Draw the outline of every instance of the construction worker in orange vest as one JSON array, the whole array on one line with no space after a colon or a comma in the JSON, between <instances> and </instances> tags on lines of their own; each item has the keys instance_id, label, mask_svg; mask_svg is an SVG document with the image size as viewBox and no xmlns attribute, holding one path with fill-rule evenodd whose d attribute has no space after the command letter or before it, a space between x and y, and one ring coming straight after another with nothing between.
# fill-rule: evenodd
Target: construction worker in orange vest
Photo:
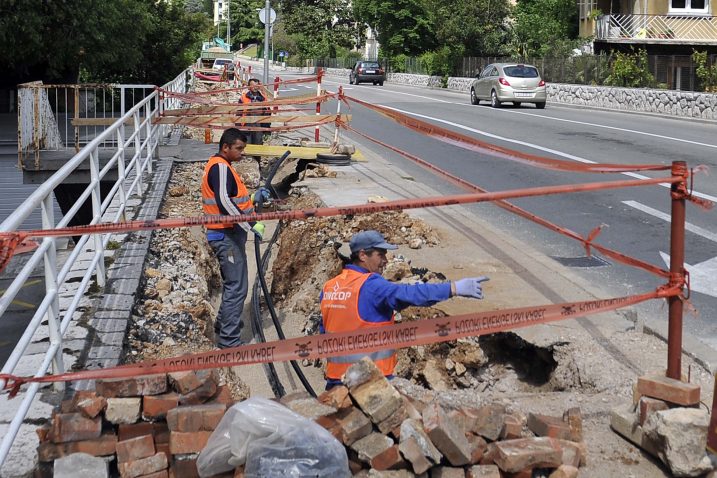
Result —
<instances>
[{"instance_id":1,"label":"construction worker in orange vest","mask_svg":"<svg viewBox=\"0 0 717 478\"><path fill-rule=\"evenodd\" d=\"M388 243L378 231L370 230L357 233L350 240L351 262L346 265L340 274L326 282L321 294L322 323L320 333L338 333L385 326L394 323L394 312L409 306L430 306L454 296L461 296L483 299L482 282L487 281L489 277L466 278L453 282L438 283L398 284L390 282L380 275L387 263L387 250L394 250L398 247ZM387 349L368 354L361 353L328 358L326 372L327 390L341 383L342 376L350 366L365 357L370 357L385 376L392 378L397 361L396 350Z\"/></svg>"},{"instance_id":2,"label":"construction worker in orange vest","mask_svg":"<svg viewBox=\"0 0 717 478\"><path fill-rule=\"evenodd\" d=\"M215 340L219 348L235 347L242 344L240 336L243 325L241 315L248 290L248 275L245 248L248 231L261 239L265 226L260 222L243 222L232 225L219 224L207 226L207 239L219 262L223 283L222 302L215 321ZM246 135L235 128L229 128L221 135L218 153L210 158L204 169L201 187L203 211L208 215L235 215L248 214L254 212L254 203L266 201L271 196L266 188L259 188L255 193L250 195L240 177L231 165L241 159L247 140Z\"/></svg>"}]
</instances>

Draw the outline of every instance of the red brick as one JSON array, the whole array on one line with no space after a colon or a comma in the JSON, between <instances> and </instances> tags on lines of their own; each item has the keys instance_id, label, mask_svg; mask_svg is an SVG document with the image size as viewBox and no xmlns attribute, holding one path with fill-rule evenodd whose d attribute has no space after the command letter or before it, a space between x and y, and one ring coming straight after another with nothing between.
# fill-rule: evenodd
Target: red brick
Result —
<instances>
[{"instance_id":1,"label":"red brick","mask_svg":"<svg viewBox=\"0 0 717 478\"><path fill-rule=\"evenodd\" d=\"M346 386L340 385L322 393L318 398L321 403L339 409L349 408L353 405L350 397L348 388Z\"/></svg>"},{"instance_id":2,"label":"red brick","mask_svg":"<svg viewBox=\"0 0 717 478\"><path fill-rule=\"evenodd\" d=\"M99 397L95 391L77 391L73 397L72 401L74 408L88 418L94 418L102 412L106 406L106 401L105 397L100 396Z\"/></svg>"},{"instance_id":3,"label":"red brick","mask_svg":"<svg viewBox=\"0 0 717 478\"><path fill-rule=\"evenodd\" d=\"M649 416L658 411L665 410L669 409L669 405L664 401L648 397L641 397L639 403L639 423L643 427Z\"/></svg>"},{"instance_id":4,"label":"red brick","mask_svg":"<svg viewBox=\"0 0 717 478\"><path fill-rule=\"evenodd\" d=\"M340 416L337 421L342 433L342 443L347 446L349 446L358 440L370 434L373 429L371 421L369 419L363 412L356 408L350 408L348 412L345 416Z\"/></svg>"},{"instance_id":5,"label":"red brick","mask_svg":"<svg viewBox=\"0 0 717 478\"><path fill-rule=\"evenodd\" d=\"M505 414L504 419L504 423L500 435L501 440L521 438L522 436L523 425L520 420L520 419L512 415Z\"/></svg>"},{"instance_id":6,"label":"red brick","mask_svg":"<svg viewBox=\"0 0 717 478\"><path fill-rule=\"evenodd\" d=\"M234 401L230 387L227 385L222 385L217 388L217 392L215 394L208 403L222 403L228 407L232 405Z\"/></svg>"},{"instance_id":7,"label":"red brick","mask_svg":"<svg viewBox=\"0 0 717 478\"><path fill-rule=\"evenodd\" d=\"M433 465L424 454L420 446L414 437L409 437L409 438L402 440L399 445L399 450L406 460L410 463L413 470L416 475L419 475L427 471Z\"/></svg>"},{"instance_id":8,"label":"red brick","mask_svg":"<svg viewBox=\"0 0 717 478\"><path fill-rule=\"evenodd\" d=\"M175 457L172 461L170 467L170 474L174 475L177 478L199 478L199 474L197 468L197 458L189 459L179 459Z\"/></svg>"},{"instance_id":9,"label":"red brick","mask_svg":"<svg viewBox=\"0 0 717 478\"><path fill-rule=\"evenodd\" d=\"M332 415L318 417L315 422L331 433L338 441L342 442L342 430L338 422L336 414Z\"/></svg>"},{"instance_id":10,"label":"red brick","mask_svg":"<svg viewBox=\"0 0 717 478\"><path fill-rule=\"evenodd\" d=\"M147 422L141 422L133 424L120 424L118 427L118 435L119 441L124 441L136 437L144 435L152 434L154 430L154 424Z\"/></svg>"},{"instance_id":11,"label":"red brick","mask_svg":"<svg viewBox=\"0 0 717 478\"><path fill-rule=\"evenodd\" d=\"M182 432L170 431L170 450L172 454L181 454L198 453L202 451L208 440L212 432L210 431Z\"/></svg>"},{"instance_id":12,"label":"red brick","mask_svg":"<svg viewBox=\"0 0 717 478\"><path fill-rule=\"evenodd\" d=\"M92 419L86 417L80 413L69 413L65 414L57 414L53 419L51 432L48 435L53 442L60 443L85 440L97 438L101 435L102 429L102 419L99 417Z\"/></svg>"},{"instance_id":13,"label":"red brick","mask_svg":"<svg viewBox=\"0 0 717 478\"><path fill-rule=\"evenodd\" d=\"M495 458L497 457L498 451L495 443L488 443L487 447L483 454L483 456L480 461L480 465L489 465L495 463Z\"/></svg>"},{"instance_id":14,"label":"red brick","mask_svg":"<svg viewBox=\"0 0 717 478\"><path fill-rule=\"evenodd\" d=\"M582 442L578 442L563 440L557 440L557 441L562 449L562 463L568 465L574 466L578 468L581 466L586 466L587 462L587 446L584 441Z\"/></svg>"},{"instance_id":15,"label":"red brick","mask_svg":"<svg viewBox=\"0 0 717 478\"><path fill-rule=\"evenodd\" d=\"M463 468L459 468L444 466L437 466L431 470L431 478L465 478L465 472Z\"/></svg>"},{"instance_id":16,"label":"red brick","mask_svg":"<svg viewBox=\"0 0 717 478\"><path fill-rule=\"evenodd\" d=\"M199 387L202 383L197 376L194 371L183 371L179 372L173 372L168 374L168 377L173 389L177 392L182 394L186 394Z\"/></svg>"},{"instance_id":17,"label":"red brick","mask_svg":"<svg viewBox=\"0 0 717 478\"><path fill-rule=\"evenodd\" d=\"M637 389L640 394L648 397L655 398L676 404L687 406L698 404L700 400L700 387L694 384L686 383L663 376L644 376L638 378Z\"/></svg>"},{"instance_id":18,"label":"red brick","mask_svg":"<svg viewBox=\"0 0 717 478\"><path fill-rule=\"evenodd\" d=\"M495 441L499 439L504 426L504 416L506 412L505 406L498 404L491 404L476 408L470 408L462 410L466 416L465 431L480 435L490 441Z\"/></svg>"},{"instance_id":19,"label":"red brick","mask_svg":"<svg viewBox=\"0 0 717 478\"><path fill-rule=\"evenodd\" d=\"M495 445L497 452L494 461L497 466L502 470L511 473L515 473L535 467L542 467L555 468L562 464L562 451L558 442L550 438L523 438L519 439L496 442Z\"/></svg>"},{"instance_id":20,"label":"red brick","mask_svg":"<svg viewBox=\"0 0 717 478\"><path fill-rule=\"evenodd\" d=\"M38 451L39 461L44 462L51 462L58 458L74 453L86 453L95 456L105 456L114 455L116 451L117 437L114 433L106 433L96 439L55 444L49 441L43 442L38 446Z\"/></svg>"},{"instance_id":21,"label":"red brick","mask_svg":"<svg viewBox=\"0 0 717 478\"><path fill-rule=\"evenodd\" d=\"M170 449L168 441L167 443L159 443L155 442L155 449L157 453L164 453L167 457L171 456L171 455Z\"/></svg>"},{"instance_id":22,"label":"red brick","mask_svg":"<svg viewBox=\"0 0 717 478\"><path fill-rule=\"evenodd\" d=\"M164 453L156 453L155 455L137 460L118 464L119 471L122 478L135 478L140 477L161 471L166 470L168 466L167 457Z\"/></svg>"},{"instance_id":23,"label":"red brick","mask_svg":"<svg viewBox=\"0 0 717 478\"><path fill-rule=\"evenodd\" d=\"M474 435L468 435L467 438L470 445L471 453L470 460L470 464L476 464L480 462L487 447L487 443L482 437Z\"/></svg>"},{"instance_id":24,"label":"red brick","mask_svg":"<svg viewBox=\"0 0 717 478\"><path fill-rule=\"evenodd\" d=\"M167 383L166 374L155 374L128 378L96 380L96 389L97 393L107 398L128 397L147 395L155 395L167 392Z\"/></svg>"},{"instance_id":25,"label":"red brick","mask_svg":"<svg viewBox=\"0 0 717 478\"><path fill-rule=\"evenodd\" d=\"M224 405L219 402L214 404L209 404L186 406L182 406L171 409L167 414L167 423L170 431L189 432L214 430L224 415L226 409Z\"/></svg>"},{"instance_id":26,"label":"red brick","mask_svg":"<svg viewBox=\"0 0 717 478\"><path fill-rule=\"evenodd\" d=\"M118 442L116 448L118 463L133 461L155 455L156 453L154 442L152 435L144 435L142 436L123 441Z\"/></svg>"},{"instance_id":27,"label":"red brick","mask_svg":"<svg viewBox=\"0 0 717 478\"><path fill-rule=\"evenodd\" d=\"M371 459L370 462L372 468L380 471L383 470L389 470L404 469L407 465L400 454L398 445L393 445L376 456Z\"/></svg>"},{"instance_id":28,"label":"red brick","mask_svg":"<svg viewBox=\"0 0 717 478\"><path fill-rule=\"evenodd\" d=\"M433 402L426 407L423 412L423 421L425 430L435 447L444 455L451 465L458 466L464 465L470 463L471 451L470 446L465 436L457 425L450 419L437 402Z\"/></svg>"},{"instance_id":29,"label":"red brick","mask_svg":"<svg viewBox=\"0 0 717 478\"><path fill-rule=\"evenodd\" d=\"M187 394L180 394L179 401L180 405L195 405L205 403L215 395L217 391L217 383L213 380L207 380L199 387Z\"/></svg>"},{"instance_id":30,"label":"red brick","mask_svg":"<svg viewBox=\"0 0 717 478\"><path fill-rule=\"evenodd\" d=\"M143 475L139 478L168 478L168 471L167 469L146 475Z\"/></svg>"},{"instance_id":31,"label":"red brick","mask_svg":"<svg viewBox=\"0 0 717 478\"><path fill-rule=\"evenodd\" d=\"M143 419L150 420L165 417L169 410L178 406L179 400L179 395L173 391L168 393L159 395L148 395L143 397L142 414Z\"/></svg>"},{"instance_id":32,"label":"red brick","mask_svg":"<svg viewBox=\"0 0 717 478\"><path fill-rule=\"evenodd\" d=\"M563 420L567 423L570 429L570 441L580 442L583 440L582 427L582 418L580 409L576 407L572 407L564 412L563 416Z\"/></svg>"},{"instance_id":33,"label":"red brick","mask_svg":"<svg viewBox=\"0 0 717 478\"><path fill-rule=\"evenodd\" d=\"M72 399L68 399L70 400L65 400L61 401L59 409L57 412L53 411L53 416L57 413L74 413L78 411L75 407Z\"/></svg>"},{"instance_id":34,"label":"red brick","mask_svg":"<svg viewBox=\"0 0 717 478\"><path fill-rule=\"evenodd\" d=\"M50 423L45 423L39 427L35 430L39 440L41 443L49 440L49 434L51 430L51 426Z\"/></svg>"},{"instance_id":35,"label":"red brick","mask_svg":"<svg viewBox=\"0 0 717 478\"><path fill-rule=\"evenodd\" d=\"M392 430L398 427L400 428L401 425L406 418L408 418L405 408L400 408L393 413L393 414L383 421L377 424L378 427L381 433L388 434Z\"/></svg>"},{"instance_id":36,"label":"red brick","mask_svg":"<svg viewBox=\"0 0 717 478\"><path fill-rule=\"evenodd\" d=\"M169 442L170 430L169 432L168 426L166 422L155 422L153 425L152 435L153 433L155 443L164 443L168 444Z\"/></svg>"},{"instance_id":37,"label":"red brick","mask_svg":"<svg viewBox=\"0 0 717 478\"><path fill-rule=\"evenodd\" d=\"M530 413L528 417L527 425L530 430L538 436L556 438L568 440L571 439L571 435L570 426L560 418L541 414Z\"/></svg>"}]
</instances>

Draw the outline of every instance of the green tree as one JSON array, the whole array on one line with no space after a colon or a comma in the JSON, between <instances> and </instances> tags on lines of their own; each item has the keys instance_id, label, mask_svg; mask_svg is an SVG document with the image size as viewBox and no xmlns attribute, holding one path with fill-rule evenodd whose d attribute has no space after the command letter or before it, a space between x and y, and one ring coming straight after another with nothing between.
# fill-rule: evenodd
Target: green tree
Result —
<instances>
[{"instance_id":1,"label":"green tree","mask_svg":"<svg viewBox=\"0 0 717 478\"><path fill-rule=\"evenodd\" d=\"M399 54L416 55L432 49L436 46L435 34L426 3L421 1L409 0L353 0L353 6L356 19L368 25L377 32L377 37L383 53L387 56L391 57Z\"/></svg>"},{"instance_id":2,"label":"green tree","mask_svg":"<svg viewBox=\"0 0 717 478\"><path fill-rule=\"evenodd\" d=\"M281 4L280 14L285 25L285 31L295 38L299 56L307 58L335 57L337 48L355 48L356 28L356 23L353 17L349 0L284 0Z\"/></svg>"},{"instance_id":3,"label":"green tree","mask_svg":"<svg viewBox=\"0 0 717 478\"><path fill-rule=\"evenodd\" d=\"M717 63L713 63L712 65L708 65L708 55L706 51L700 52L696 50L693 50L692 59L696 65L696 74L700 81L702 87L704 91L713 92L717 92Z\"/></svg>"},{"instance_id":4,"label":"green tree","mask_svg":"<svg viewBox=\"0 0 717 478\"><path fill-rule=\"evenodd\" d=\"M229 12L231 27L231 49L235 50L239 49L240 45L245 45L252 43L257 43L262 44L264 37L264 25L259 19L257 9L263 8L266 3L262 0L230 0L229 8ZM226 40L226 22L222 22L219 26L219 36Z\"/></svg>"},{"instance_id":5,"label":"green tree","mask_svg":"<svg viewBox=\"0 0 717 478\"><path fill-rule=\"evenodd\" d=\"M513 53L523 57L540 56L563 56L570 53L577 43L577 13L574 0L519 0L514 10L513 39Z\"/></svg>"},{"instance_id":6,"label":"green tree","mask_svg":"<svg viewBox=\"0 0 717 478\"><path fill-rule=\"evenodd\" d=\"M639 49L637 52L627 53L618 52L612 62L610 75L606 79L604 84L610 86L628 87L632 88L651 87L655 85L655 78L649 70L647 53L645 49Z\"/></svg>"},{"instance_id":7,"label":"green tree","mask_svg":"<svg viewBox=\"0 0 717 478\"><path fill-rule=\"evenodd\" d=\"M511 8L508 0L456 0L452 2L446 2L442 0L428 0L428 9L438 45L450 48L452 57L502 55L507 53L507 45L510 39L510 32L507 26Z\"/></svg>"}]
</instances>

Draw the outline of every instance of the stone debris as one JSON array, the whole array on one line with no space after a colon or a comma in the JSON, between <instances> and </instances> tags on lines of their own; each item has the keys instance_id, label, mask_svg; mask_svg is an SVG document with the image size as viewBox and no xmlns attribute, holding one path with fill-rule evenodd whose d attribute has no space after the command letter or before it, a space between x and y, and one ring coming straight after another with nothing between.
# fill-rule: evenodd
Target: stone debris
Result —
<instances>
[{"instance_id":1,"label":"stone debris","mask_svg":"<svg viewBox=\"0 0 717 478\"><path fill-rule=\"evenodd\" d=\"M711 461L706 453L707 435L710 420L708 412L702 409L683 405L699 403L700 387L693 384L687 383L661 376L653 375L639 378L635 391L634 403L612 409L610 428L643 450L658 458L668 466L674 477L693 477L700 476L713 469Z\"/></svg>"}]
</instances>

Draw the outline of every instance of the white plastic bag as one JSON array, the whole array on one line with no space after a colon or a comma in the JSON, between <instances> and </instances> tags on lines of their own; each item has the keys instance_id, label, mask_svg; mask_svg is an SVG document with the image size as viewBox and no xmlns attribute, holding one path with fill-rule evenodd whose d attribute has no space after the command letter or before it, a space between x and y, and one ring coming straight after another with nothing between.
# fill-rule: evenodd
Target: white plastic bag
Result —
<instances>
[{"instance_id":1,"label":"white plastic bag","mask_svg":"<svg viewBox=\"0 0 717 478\"><path fill-rule=\"evenodd\" d=\"M245 464L245 477L285 476L298 477L331 476L335 478L351 477L345 448L327 431L313 421L299 415L279 403L259 397L252 397L231 407L210 437L197 462L199 475L203 478L233 470L237 466Z\"/></svg>"}]
</instances>

